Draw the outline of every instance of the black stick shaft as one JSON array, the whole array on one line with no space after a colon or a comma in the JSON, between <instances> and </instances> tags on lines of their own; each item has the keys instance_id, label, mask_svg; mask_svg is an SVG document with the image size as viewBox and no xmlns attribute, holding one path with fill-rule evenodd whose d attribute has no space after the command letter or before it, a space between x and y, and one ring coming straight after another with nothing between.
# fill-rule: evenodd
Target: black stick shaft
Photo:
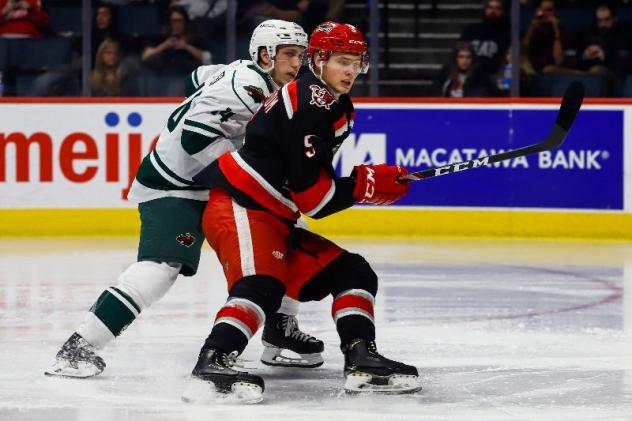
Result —
<instances>
[{"instance_id":1,"label":"black stick shaft","mask_svg":"<svg viewBox=\"0 0 632 421\"><path fill-rule=\"evenodd\" d=\"M501 153L462 162L456 163L441 167L414 172L400 178L401 181L407 180L412 181L421 180L437 176L445 175L481 167L498 162L548 150L558 147L563 143L580 109L584 95L584 90L583 86L580 82L574 81L569 86L565 92L555 123L548 136L543 140L535 144Z\"/></svg>"}]
</instances>

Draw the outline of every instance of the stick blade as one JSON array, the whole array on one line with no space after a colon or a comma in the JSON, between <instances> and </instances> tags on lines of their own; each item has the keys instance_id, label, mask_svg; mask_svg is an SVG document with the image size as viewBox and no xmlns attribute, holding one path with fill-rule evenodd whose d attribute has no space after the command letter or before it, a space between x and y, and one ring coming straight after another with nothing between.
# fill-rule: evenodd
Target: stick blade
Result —
<instances>
[{"instance_id":1,"label":"stick blade","mask_svg":"<svg viewBox=\"0 0 632 421\"><path fill-rule=\"evenodd\" d=\"M584 95L584 87L582 83L578 81L573 81L566 90L564 94L558 115L556 120L556 124L566 131L568 131L573 123L579 111L583 101Z\"/></svg>"}]
</instances>

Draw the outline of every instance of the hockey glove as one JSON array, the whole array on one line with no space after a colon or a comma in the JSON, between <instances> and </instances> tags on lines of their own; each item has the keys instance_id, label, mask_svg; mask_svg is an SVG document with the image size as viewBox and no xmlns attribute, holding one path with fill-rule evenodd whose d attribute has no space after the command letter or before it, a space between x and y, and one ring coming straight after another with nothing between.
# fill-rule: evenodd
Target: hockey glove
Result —
<instances>
[{"instance_id":1,"label":"hockey glove","mask_svg":"<svg viewBox=\"0 0 632 421\"><path fill-rule=\"evenodd\" d=\"M399 199L409 192L409 181L398 181L399 177L406 175L409 172L403 167L384 164L378 165L363 165L355 166L352 174L356 179L355 188L353 194L355 200L359 203L369 203L377 205L387 205L392 203Z\"/></svg>"}]
</instances>

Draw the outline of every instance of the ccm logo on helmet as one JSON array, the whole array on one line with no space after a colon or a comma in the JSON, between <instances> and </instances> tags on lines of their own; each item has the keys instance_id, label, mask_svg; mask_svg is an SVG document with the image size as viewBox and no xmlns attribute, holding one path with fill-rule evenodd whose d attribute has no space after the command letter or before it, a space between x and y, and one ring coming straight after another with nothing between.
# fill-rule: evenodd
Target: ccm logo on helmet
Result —
<instances>
[{"instance_id":1,"label":"ccm logo on helmet","mask_svg":"<svg viewBox=\"0 0 632 421\"><path fill-rule=\"evenodd\" d=\"M321 31L329 33L330 32L334 29L335 25L332 23L323 23L317 27L315 31Z\"/></svg>"}]
</instances>

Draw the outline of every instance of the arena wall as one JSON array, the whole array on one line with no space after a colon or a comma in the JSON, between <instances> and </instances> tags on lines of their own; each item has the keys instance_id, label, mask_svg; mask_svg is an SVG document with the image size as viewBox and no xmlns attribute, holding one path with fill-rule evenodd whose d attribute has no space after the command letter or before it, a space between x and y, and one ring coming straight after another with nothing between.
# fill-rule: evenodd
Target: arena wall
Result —
<instances>
[{"instance_id":1,"label":"arena wall","mask_svg":"<svg viewBox=\"0 0 632 421\"><path fill-rule=\"evenodd\" d=\"M632 101L588 100L562 148L521 159L515 159L491 166L414 183L408 196L396 205L385 208L360 206L322 220L308 220L314 230L329 235L364 236L440 236L603 239L632 240L632 157L629 151L632 140ZM127 189L142 158L151 147L177 103L177 99L110 100L94 99L5 99L0 100L0 236L108 236L137 234L139 223L135 206L125 200ZM555 118L558 101L549 99L539 100L442 101L438 100L362 99L357 101L354 134L342 146L334 159L338 172L347 175L358 162L385 162L402 165L414 171L478 157L535 143L545 137Z\"/></svg>"}]
</instances>

